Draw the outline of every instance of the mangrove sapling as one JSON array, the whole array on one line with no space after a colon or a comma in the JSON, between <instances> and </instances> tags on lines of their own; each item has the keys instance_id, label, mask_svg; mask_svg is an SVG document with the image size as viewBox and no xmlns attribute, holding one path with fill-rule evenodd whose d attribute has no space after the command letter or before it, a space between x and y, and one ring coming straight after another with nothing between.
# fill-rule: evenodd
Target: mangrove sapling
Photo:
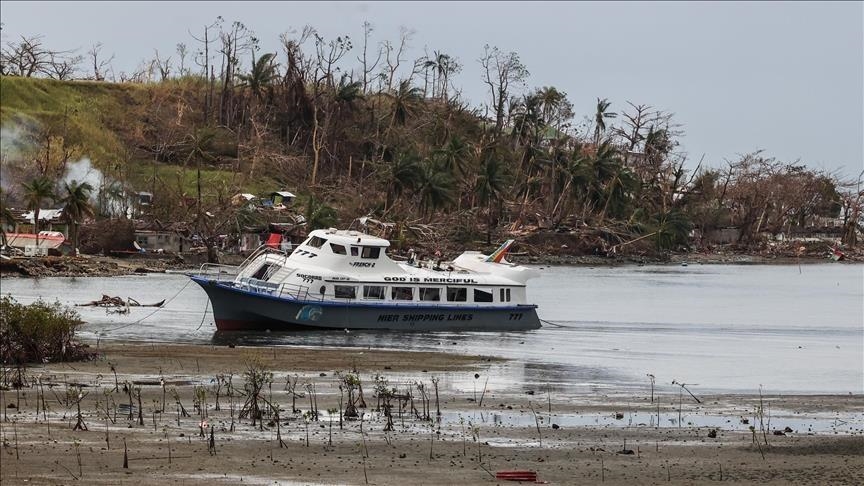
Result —
<instances>
[{"instance_id":1,"label":"mangrove sapling","mask_svg":"<svg viewBox=\"0 0 864 486\"><path fill-rule=\"evenodd\" d=\"M302 418L303 418L305 427L306 439L305 443L306 447L309 447L309 424L311 420L311 412L304 412Z\"/></svg>"},{"instance_id":2,"label":"mangrove sapling","mask_svg":"<svg viewBox=\"0 0 864 486\"><path fill-rule=\"evenodd\" d=\"M309 398L310 406L310 414L313 421L318 421L318 416L316 390L313 382L309 382L304 383L304 388Z\"/></svg>"},{"instance_id":3,"label":"mangrove sapling","mask_svg":"<svg viewBox=\"0 0 864 486\"><path fill-rule=\"evenodd\" d=\"M125 437L123 440L124 450L123 459L123 463L122 468L124 469L128 469L128 450L126 442L126 441Z\"/></svg>"},{"instance_id":4,"label":"mangrove sapling","mask_svg":"<svg viewBox=\"0 0 864 486\"><path fill-rule=\"evenodd\" d=\"M655 379L655 375L649 373L645 375L649 378L650 384L650 393L651 391L650 397L651 403L654 403L654 393Z\"/></svg>"},{"instance_id":5,"label":"mangrove sapling","mask_svg":"<svg viewBox=\"0 0 864 486\"><path fill-rule=\"evenodd\" d=\"M114 376L115 384L114 390L112 391L116 392L119 391L119 384L115 365L109 362L110 369Z\"/></svg>"},{"instance_id":6,"label":"mangrove sapling","mask_svg":"<svg viewBox=\"0 0 864 486\"><path fill-rule=\"evenodd\" d=\"M128 398L128 415L127 420L131 421L134 419L133 410L134 410L133 401L133 394L132 385L128 380L124 382L124 386L123 391L127 394Z\"/></svg>"},{"instance_id":7,"label":"mangrove sapling","mask_svg":"<svg viewBox=\"0 0 864 486\"><path fill-rule=\"evenodd\" d=\"M286 376L286 380L285 391L288 391L290 393L292 400L292 414L300 413L300 411L296 406L296 398L302 398L302 395L298 395L296 392L296 388L300 377L295 374L293 377L293 381L291 376ZM341 385L340 388L341 391Z\"/></svg>"},{"instance_id":8,"label":"mangrove sapling","mask_svg":"<svg viewBox=\"0 0 864 486\"><path fill-rule=\"evenodd\" d=\"M332 432L333 418L338 411L338 410L334 408L327 409L328 415L329 429L328 446L332 446ZM341 424L341 417L340 419L340 426Z\"/></svg>"},{"instance_id":9,"label":"mangrove sapling","mask_svg":"<svg viewBox=\"0 0 864 486\"><path fill-rule=\"evenodd\" d=\"M481 395L480 400L478 404L478 408L482 408L482 404L486 393L489 379L489 375L487 373L487 375Z\"/></svg>"},{"instance_id":10,"label":"mangrove sapling","mask_svg":"<svg viewBox=\"0 0 864 486\"><path fill-rule=\"evenodd\" d=\"M261 392L266 383L272 383L273 374L265 370L259 359L251 359L247 364L247 369L244 374L246 379L244 388L247 398L239 413L239 418L250 417L254 427L259 420L263 420L263 413L259 403ZM263 430L263 421L260 424L260 430Z\"/></svg>"},{"instance_id":11,"label":"mangrove sapling","mask_svg":"<svg viewBox=\"0 0 864 486\"><path fill-rule=\"evenodd\" d=\"M430 431L430 446L429 461L431 462L433 459L433 447L435 435L434 430L434 425L430 423L429 425Z\"/></svg>"},{"instance_id":12,"label":"mangrove sapling","mask_svg":"<svg viewBox=\"0 0 864 486\"><path fill-rule=\"evenodd\" d=\"M531 410L534 417L535 423L535 424L538 434L539 445L542 449L542 436L539 419L535 410L532 403L529 400L529 407Z\"/></svg>"},{"instance_id":13,"label":"mangrove sapling","mask_svg":"<svg viewBox=\"0 0 864 486\"><path fill-rule=\"evenodd\" d=\"M341 377L341 386L344 386L347 396L347 401L345 407L344 416L346 420L348 419L357 418L359 415L357 409L359 398L355 397L355 394L360 386L360 379L358 375L350 373L348 373Z\"/></svg>"},{"instance_id":14,"label":"mangrove sapling","mask_svg":"<svg viewBox=\"0 0 864 486\"><path fill-rule=\"evenodd\" d=\"M67 388L67 403L76 405L76 423L72 430L80 430L87 431L88 429L83 417L81 410L81 403L83 400L89 393L84 393L81 387L73 385Z\"/></svg>"},{"instance_id":15,"label":"mangrove sapling","mask_svg":"<svg viewBox=\"0 0 864 486\"><path fill-rule=\"evenodd\" d=\"M212 455L216 456L215 434L215 427L210 427L210 434L208 444L208 452Z\"/></svg>"},{"instance_id":16,"label":"mangrove sapling","mask_svg":"<svg viewBox=\"0 0 864 486\"><path fill-rule=\"evenodd\" d=\"M160 387L162 391L162 399L160 407L160 413L164 413L165 412L166 390L166 386L164 378L160 376Z\"/></svg>"},{"instance_id":17,"label":"mangrove sapling","mask_svg":"<svg viewBox=\"0 0 864 486\"><path fill-rule=\"evenodd\" d=\"M141 398L141 392L142 390L140 386L136 386L134 390L137 399L138 405L138 425L143 426L144 424L143 414L143 410Z\"/></svg>"},{"instance_id":18,"label":"mangrove sapling","mask_svg":"<svg viewBox=\"0 0 864 486\"><path fill-rule=\"evenodd\" d=\"M78 468L78 476L79 478L83 477L82 466L81 456L80 451L80 442L77 438L73 442L73 444L75 451Z\"/></svg>"},{"instance_id":19,"label":"mangrove sapling","mask_svg":"<svg viewBox=\"0 0 864 486\"><path fill-rule=\"evenodd\" d=\"M436 416L440 422L441 413L440 409L439 394L438 384L440 379L436 377L431 378L435 393L436 407Z\"/></svg>"},{"instance_id":20,"label":"mangrove sapling","mask_svg":"<svg viewBox=\"0 0 864 486\"><path fill-rule=\"evenodd\" d=\"M482 464L482 457L480 437L480 426L474 425L469 422L469 426L472 433L472 437L477 444L478 464Z\"/></svg>"},{"instance_id":21,"label":"mangrove sapling","mask_svg":"<svg viewBox=\"0 0 864 486\"><path fill-rule=\"evenodd\" d=\"M193 409L197 409L199 416L201 420L205 420L207 417L207 390L205 386L201 385L196 385L194 388L194 392Z\"/></svg>"},{"instance_id":22,"label":"mangrove sapling","mask_svg":"<svg viewBox=\"0 0 864 486\"><path fill-rule=\"evenodd\" d=\"M673 380L672 383L674 385L679 385L680 387L679 391L678 424L679 428L681 427L682 417L682 401L683 391L687 391L690 396L698 403L701 404L701 401L687 388L687 384L676 381L678 380ZM693 384L689 384L692 386Z\"/></svg>"},{"instance_id":23,"label":"mangrove sapling","mask_svg":"<svg viewBox=\"0 0 864 486\"><path fill-rule=\"evenodd\" d=\"M344 387L340 382L339 389L340 393L339 398L339 427L341 431L343 427L343 409ZM293 402L293 397L292 400Z\"/></svg>"}]
</instances>

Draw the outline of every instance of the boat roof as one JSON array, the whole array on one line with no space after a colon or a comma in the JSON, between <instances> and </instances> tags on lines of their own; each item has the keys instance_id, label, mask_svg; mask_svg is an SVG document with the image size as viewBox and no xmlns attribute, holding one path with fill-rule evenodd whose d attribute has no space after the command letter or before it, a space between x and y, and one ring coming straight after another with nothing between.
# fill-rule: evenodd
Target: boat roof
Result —
<instances>
[{"instance_id":1,"label":"boat roof","mask_svg":"<svg viewBox=\"0 0 864 486\"><path fill-rule=\"evenodd\" d=\"M359 231L347 230L338 230L334 228L322 229L315 230L309 233L310 237L316 236L332 242L337 242L342 244L384 247L389 247L390 243L388 240L364 233Z\"/></svg>"}]
</instances>

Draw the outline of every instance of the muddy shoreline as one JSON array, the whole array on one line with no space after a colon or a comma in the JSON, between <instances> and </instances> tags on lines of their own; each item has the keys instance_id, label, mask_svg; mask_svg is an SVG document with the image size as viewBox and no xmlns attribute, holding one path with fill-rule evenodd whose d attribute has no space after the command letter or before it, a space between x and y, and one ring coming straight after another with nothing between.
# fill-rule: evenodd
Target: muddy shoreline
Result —
<instances>
[{"instance_id":1,"label":"muddy shoreline","mask_svg":"<svg viewBox=\"0 0 864 486\"><path fill-rule=\"evenodd\" d=\"M91 362L38 365L27 370L30 384L43 384L2 391L2 480L9 484L57 484L81 480L91 484L119 484L145 481L149 484L281 483L296 484L494 484L498 470L529 470L552 484L697 483L720 480L738 483L809 483L860 484L864 478L864 426L855 418L864 405L861 395L715 395L679 402L679 394L666 389L644 390L631 395L559 394L538 384L522 383L513 389L483 390L484 373L493 358L439 353L297 347L245 347L122 343L89 343L100 358ZM272 384L260 393L280 409L279 418L268 414L256 425L238 415L245 401L243 374L252 361L272 373ZM329 421L327 412L310 419L312 390L319 412L340 407L340 375L353 371L361 380L365 399L364 420ZM413 404L398 414L393 408L393 430L385 431L387 418L376 410L375 374L384 377L401 393L411 389ZM74 384L80 385L82 417L88 430L74 430L77 408L64 397ZM229 398L223 386L216 411L216 378L232 375L234 390ZM142 390L140 422L135 394L131 406L123 385ZM769 425L758 421L759 404L771 410ZM707 416L725 417L720 426L700 423ZM640 421L658 410L664 421ZM295 397L286 388L288 379L296 380ZM664 417L675 417L680 407L682 422L670 423ZM755 435L740 423L745 419L755 426ZM423 385L427 396L424 406L417 383ZM35 409L44 397L48 413Z\"/></svg>"},{"instance_id":2,"label":"muddy shoreline","mask_svg":"<svg viewBox=\"0 0 864 486\"><path fill-rule=\"evenodd\" d=\"M164 273L168 271L194 271L200 268L201 261L169 255L159 258L85 256L73 257L16 258L0 262L0 277L5 278L21 277L26 278L59 277L105 277L152 273ZM641 265L687 265L691 264L754 265L831 263L830 259L823 256L812 256L794 257L790 256L719 253L681 253L663 257L619 256L609 257L586 255L514 255L509 259L517 264L587 266L591 267ZM243 259L240 255L222 259L225 264L241 264ZM839 263L861 263L864 259L853 256Z\"/></svg>"}]
</instances>

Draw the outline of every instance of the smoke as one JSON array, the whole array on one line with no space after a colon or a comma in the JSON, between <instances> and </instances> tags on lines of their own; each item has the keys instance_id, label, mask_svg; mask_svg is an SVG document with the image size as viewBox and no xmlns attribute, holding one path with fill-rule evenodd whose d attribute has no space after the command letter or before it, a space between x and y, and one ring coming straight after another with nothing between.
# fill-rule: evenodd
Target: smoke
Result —
<instances>
[{"instance_id":1,"label":"smoke","mask_svg":"<svg viewBox=\"0 0 864 486\"><path fill-rule=\"evenodd\" d=\"M26 135L17 123L10 127L4 126L0 127L0 186L4 194L8 195L15 192L15 186L18 181L16 176L18 172L13 166L13 161L19 159L22 149L26 142Z\"/></svg>"},{"instance_id":2,"label":"smoke","mask_svg":"<svg viewBox=\"0 0 864 486\"><path fill-rule=\"evenodd\" d=\"M67 164L66 172L61 181L61 184L70 183L74 181L80 184L89 183L93 190L91 194L91 201L96 202L99 198L99 193L105 186L105 176L96 168L92 164L89 158L85 158L73 163Z\"/></svg>"}]
</instances>

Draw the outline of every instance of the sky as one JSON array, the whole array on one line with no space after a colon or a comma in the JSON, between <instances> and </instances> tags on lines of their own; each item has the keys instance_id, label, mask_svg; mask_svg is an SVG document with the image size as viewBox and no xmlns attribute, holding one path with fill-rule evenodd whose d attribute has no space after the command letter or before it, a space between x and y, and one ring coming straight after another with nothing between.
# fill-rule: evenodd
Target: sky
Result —
<instances>
[{"instance_id":1,"label":"sky","mask_svg":"<svg viewBox=\"0 0 864 486\"><path fill-rule=\"evenodd\" d=\"M357 66L364 20L375 26L371 42L398 41L401 26L414 30L408 54L412 60L423 55L424 49L442 51L457 58L464 66L453 82L472 106L481 107L489 100L479 61L486 44L517 52L530 73L525 90L549 85L566 92L575 109L577 123L594 112L597 98L609 98L613 112L626 109L628 101L672 112L684 131L681 149L687 152L691 169L704 157L704 166L719 167L743 154L758 150L783 162L799 162L849 178L864 170L864 2L769 2L763 3L653 2L196 2L0 2L3 44L27 36L42 35L45 47L56 50L77 49L81 55L99 41L105 54L114 55L114 72L132 72L158 48L161 57L174 56L177 42L196 49L191 33L197 35L218 16L247 25L260 40L261 52L280 52L279 35L311 24L326 39L349 35L354 43L349 69Z\"/></svg>"}]
</instances>

